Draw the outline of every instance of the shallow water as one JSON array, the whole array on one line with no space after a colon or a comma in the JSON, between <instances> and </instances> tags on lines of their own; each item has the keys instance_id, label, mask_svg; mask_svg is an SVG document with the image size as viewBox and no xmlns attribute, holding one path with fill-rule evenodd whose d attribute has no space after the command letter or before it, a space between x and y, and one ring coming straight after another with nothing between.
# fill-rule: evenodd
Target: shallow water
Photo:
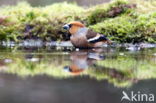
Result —
<instances>
[{"instance_id":1,"label":"shallow water","mask_svg":"<svg viewBox=\"0 0 156 103\"><path fill-rule=\"evenodd\" d=\"M91 49L87 50L81 50L75 49L71 47L61 46L54 47L53 45L49 46L36 46L38 47L30 46L17 46L13 45L7 47L4 45L0 47L0 103L105 103L103 102L112 103L121 103L122 91L128 92L128 94L132 91L136 92L140 91L142 93L147 94L151 93L156 95L156 48L152 45L148 44L147 48L140 47L133 45L112 47L106 46L102 48ZM124 102L127 103L126 99Z\"/></svg>"}]
</instances>

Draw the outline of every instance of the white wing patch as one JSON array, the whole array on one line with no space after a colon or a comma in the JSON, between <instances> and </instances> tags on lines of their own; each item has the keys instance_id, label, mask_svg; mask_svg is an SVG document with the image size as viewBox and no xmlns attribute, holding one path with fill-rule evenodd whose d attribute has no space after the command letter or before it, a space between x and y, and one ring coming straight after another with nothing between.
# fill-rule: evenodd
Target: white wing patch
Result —
<instances>
[{"instance_id":1,"label":"white wing patch","mask_svg":"<svg viewBox=\"0 0 156 103\"><path fill-rule=\"evenodd\" d=\"M100 38L100 35L98 35L94 37L87 40L89 42L97 40Z\"/></svg>"}]
</instances>

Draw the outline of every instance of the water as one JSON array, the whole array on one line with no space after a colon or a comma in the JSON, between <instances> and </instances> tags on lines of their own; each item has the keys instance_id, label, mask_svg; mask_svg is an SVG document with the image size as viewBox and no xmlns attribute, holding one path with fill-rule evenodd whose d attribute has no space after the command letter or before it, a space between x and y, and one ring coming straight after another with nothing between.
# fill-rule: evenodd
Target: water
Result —
<instances>
[{"instance_id":1,"label":"water","mask_svg":"<svg viewBox=\"0 0 156 103\"><path fill-rule=\"evenodd\" d=\"M106 47L94 49L85 50L81 50L75 49L71 47L61 46L54 47L53 45L49 46L38 47L30 46L11 45L10 47L2 46L0 48L0 103L105 103L103 102L112 103L121 103L122 91L129 93L133 91L137 93L139 91L142 93L148 94L151 93L156 94L156 48L152 45L148 45L142 44L142 46L137 46L131 45L119 47Z\"/></svg>"}]
</instances>

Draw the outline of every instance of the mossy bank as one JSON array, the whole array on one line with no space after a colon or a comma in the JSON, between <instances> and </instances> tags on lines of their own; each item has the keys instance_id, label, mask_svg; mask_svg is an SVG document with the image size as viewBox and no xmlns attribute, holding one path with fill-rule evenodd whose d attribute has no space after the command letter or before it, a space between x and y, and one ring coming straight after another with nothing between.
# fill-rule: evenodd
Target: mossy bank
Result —
<instances>
[{"instance_id":1,"label":"mossy bank","mask_svg":"<svg viewBox=\"0 0 156 103\"><path fill-rule=\"evenodd\" d=\"M113 0L112 2L91 7L85 8L78 6L78 5L65 2L61 3L54 4L44 7L31 7L28 3L22 2L15 6L4 6L0 8L1 12L0 17L0 41L6 41L10 40L13 41L20 42L26 39L40 39L44 41L69 40L69 36L68 32L67 32L62 29L62 25L71 21L80 21L86 24L86 26L92 29L97 32L107 35L110 39L116 42L123 43L133 43L148 42L155 43L156 41L156 2L151 0L141 1L137 0L133 1L133 0L129 1L123 0Z\"/></svg>"}]
</instances>

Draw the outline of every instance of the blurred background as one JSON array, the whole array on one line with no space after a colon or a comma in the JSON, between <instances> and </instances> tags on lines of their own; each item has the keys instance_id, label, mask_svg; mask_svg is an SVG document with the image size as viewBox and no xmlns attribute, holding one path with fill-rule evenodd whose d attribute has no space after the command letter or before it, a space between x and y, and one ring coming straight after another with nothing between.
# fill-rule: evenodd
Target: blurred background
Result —
<instances>
[{"instance_id":1,"label":"blurred background","mask_svg":"<svg viewBox=\"0 0 156 103\"><path fill-rule=\"evenodd\" d=\"M58 2L63 2L64 1L77 3L79 5L84 6L88 6L95 5L107 2L111 1L109 0L24 0L28 2L33 6L43 6ZM0 6L5 5L14 5L21 1L24 1L22 0L0 0Z\"/></svg>"}]
</instances>

